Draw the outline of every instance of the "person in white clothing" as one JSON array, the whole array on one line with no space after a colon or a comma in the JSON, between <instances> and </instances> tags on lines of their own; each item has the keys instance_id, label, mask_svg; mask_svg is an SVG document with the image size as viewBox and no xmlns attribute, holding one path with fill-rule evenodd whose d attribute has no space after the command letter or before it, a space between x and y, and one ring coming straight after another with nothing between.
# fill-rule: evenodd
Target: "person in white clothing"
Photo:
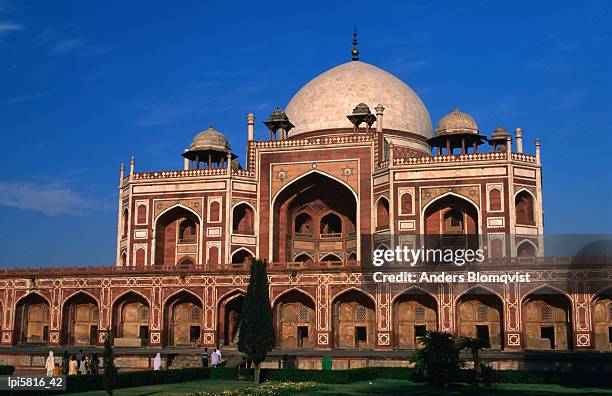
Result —
<instances>
[{"instance_id":1,"label":"person in white clothing","mask_svg":"<svg viewBox=\"0 0 612 396\"><path fill-rule=\"evenodd\" d=\"M55 365L54 356L52 351L49 351L49 354L46 360L45 367L46 371L46 375L49 377L53 377L53 372Z\"/></svg>"},{"instance_id":2,"label":"person in white clothing","mask_svg":"<svg viewBox=\"0 0 612 396\"><path fill-rule=\"evenodd\" d=\"M157 353L154 359L154 370L161 370L162 362L160 353Z\"/></svg>"},{"instance_id":3,"label":"person in white clothing","mask_svg":"<svg viewBox=\"0 0 612 396\"><path fill-rule=\"evenodd\" d=\"M217 349L215 349L211 355L211 363L212 367L217 367L217 365L219 362L220 358Z\"/></svg>"}]
</instances>

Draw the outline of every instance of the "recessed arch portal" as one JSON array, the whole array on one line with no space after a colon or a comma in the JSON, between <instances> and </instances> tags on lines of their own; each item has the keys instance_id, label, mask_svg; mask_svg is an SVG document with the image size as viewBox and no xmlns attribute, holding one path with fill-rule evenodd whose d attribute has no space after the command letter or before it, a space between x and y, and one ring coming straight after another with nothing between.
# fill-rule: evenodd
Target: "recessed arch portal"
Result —
<instances>
[{"instance_id":1,"label":"recessed arch portal","mask_svg":"<svg viewBox=\"0 0 612 396\"><path fill-rule=\"evenodd\" d=\"M596 295L592 303L593 311L593 325L595 346L598 351L612 351L612 286L602 291Z\"/></svg>"},{"instance_id":2,"label":"recessed arch portal","mask_svg":"<svg viewBox=\"0 0 612 396\"><path fill-rule=\"evenodd\" d=\"M69 297L64 304L62 311L62 343L65 345L97 345L99 322L99 305L96 299L84 292L80 291Z\"/></svg>"},{"instance_id":3,"label":"recessed arch portal","mask_svg":"<svg viewBox=\"0 0 612 396\"><path fill-rule=\"evenodd\" d=\"M272 227L273 231L270 245L273 261L288 262L304 249L312 251L314 257L319 257L324 245L329 241L333 239L334 246L331 253L336 253L343 258L348 250L358 250L357 229L357 200L355 192L342 181L318 171L312 171L285 185L275 196L272 205Z\"/></svg>"},{"instance_id":4,"label":"recessed arch portal","mask_svg":"<svg viewBox=\"0 0 612 396\"><path fill-rule=\"evenodd\" d=\"M478 249L479 243L479 218L478 209L476 205L464 197L452 193L448 193L430 202L424 209L424 230L426 245L428 249Z\"/></svg>"},{"instance_id":5,"label":"recessed arch portal","mask_svg":"<svg viewBox=\"0 0 612 396\"><path fill-rule=\"evenodd\" d=\"M438 327L437 320L438 311L436 299L428 292L416 287L412 287L396 297L393 302L394 334L394 347L402 349L416 349L419 345L418 338L425 335L426 330L436 331Z\"/></svg>"},{"instance_id":6,"label":"recessed arch portal","mask_svg":"<svg viewBox=\"0 0 612 396\"><path fill-rule=\"evenodd\" d=\"M572 349L572 303L570 298L564 293L549 286L542 286L529 293L523 300L523 329L526 349L537 350L567 350Z\"/></svg>"},{"instance_id":7,"label":"recessed arch portal","mask_svg":"<svg viewBox=\"0 0 612 396\"><path fill-rule=\"evenodd\" d=\"M221 297L218 304L218 314L217 323L218 339L223 345L233 347L237 345L239 333L239 329L245 293L241 290L237 289Z\"/></svg>"},{"instance_id":8,"label":"recessed arch portal","mask_svg":"<svg viewBox=\"0 0 612 396\"><path fill-rule=\"evenodd\" d=\"M200 219L198 215L190 209L180 205L178 205L166 210L158 216L155 222L155 265L173 266L178 263L178 251L187 251L198 257L200 225Z\"/></svg>"},{"instance_id":9,"label":"recessed arch portal","mask_svg":"<svg viewBox=\"0 0 612 396\"><path fill-rule=\"evenodd\" d=\"M146 298L138 293L130 290L119 297L114 301L112 310L113 314L113 325L114 345L119 346L146 346L148 343L150 328L150 305Z\"/></svg>"},{"instance_id":10,"label":"recessed arch portal","mask_svg":"<svg viewBox=\"0 0 612 396\"><path fill-rule=\"evenodd\" d=\"M194 294L185 290L182 290L168 297L164 305L164 342L166 345L179 346L196 345L201 339L202 319L203 321L202 308L202 300Z\"/></svg>"},{"instance_id":11,"label":"recessed arch portal","mask_svg":"<svg viewBox=\"0 0 612 396\"><path fill-rule=\"evenodd\" d=\"M372 349L375 345L375 327L376 323L375 312L375 304L373 299L368 294L352 288L341 293L334 298L332 302L332 331L334 335L334 347L344 349Z\"/></svg>"},{"instance_id":12,"label":"recessed arch portal","mask_svg":"<svg viewBox=\"0 0 612 396\"><path fill-rule=\"evenodd\" d=\"M316 329L316 316L315 303L311 296L298 289L292 289L277 297L274 301L273 307L277 347L286 348L309 348L313 346L314 342L314 336Z\"/></svg>"},{"instance_id":13,"label":"recessed arch portal","mask_svg":"<svg viewBox=\"0 0 612 396\"><path fill-rule=\"evenodd\" d=\"M489 342L491 349L496 349L501 350L503 347L503 302L498 294L482 286L476 286L468 290L457 298L457 328L459 336L463 336L481 339Z\"/></svg>"},{"instance_id":14,"label":"recessed arch portal","mask_svg":"<svg viewBox=\"0 0 612 396\"><path fill-rule=\"evenodd\" d=\"M50 305L48 300L40 294L33 292L23 297L17 302L15 310L14 335L13 339L15 344L24 343L46 343L49 339L50 313Z\"/></svg>"}]
</instances>

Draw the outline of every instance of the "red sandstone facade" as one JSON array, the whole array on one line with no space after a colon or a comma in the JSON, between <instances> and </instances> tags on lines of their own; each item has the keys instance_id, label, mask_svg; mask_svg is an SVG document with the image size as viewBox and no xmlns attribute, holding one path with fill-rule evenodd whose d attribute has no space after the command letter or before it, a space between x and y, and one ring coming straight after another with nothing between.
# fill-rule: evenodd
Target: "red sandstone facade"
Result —
<instances>
[{"instance_id":1,"label":"red sandstone facade","mask_svg":"<svg viewBox=\"0 0 612 396\"><path fill-rule=\"evenodd\" d=\"M186 152L183 170L135 172L133 160L128 173L120 178L116 267L4 272L0 274L1 344L101 345L104 332L111 331L116 346L231 346L235 345L242 301L248 281L248 261L255 256L269 262L270 294L275 315L278 348L285 350L403 350L416 348L415 338L427 328L490 339L493 350L612 350L612 272L609 261L578 262L570 258L546 257L543 253L542 177L539 141L534 156L522 152L522 131L517 131L515 151L510 136L497 129L487 144L472 135L470 120L457 113L441 124L433 139L406 131L383 128L381 109L375 118L364 128L346 121L348 127L304 132L293 136L287 124L272 131L270 141L253 141L253 116L248 117L249 137L244 169L237 167L228 145L214 130L202 132ZM443 235L438 244L458 242L485 250L486 260L474 268L491 274L517 269L530 274L534 282L518 284L426 284L415 286L372 282L364 263L370 262L374 248L424 245L423 235Z\"/></svg>"}]
</instances>

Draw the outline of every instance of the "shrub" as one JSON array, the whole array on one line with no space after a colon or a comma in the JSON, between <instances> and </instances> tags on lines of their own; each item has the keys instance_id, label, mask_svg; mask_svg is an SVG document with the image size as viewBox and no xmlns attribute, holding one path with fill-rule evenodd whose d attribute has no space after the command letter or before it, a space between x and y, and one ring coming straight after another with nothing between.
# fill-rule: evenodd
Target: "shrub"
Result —
<instances>
[{"instance_id":1,"label":"shrub","mask_svg":"<svg viewBox=\"0 0 612 396\"><path fill-rule=\"evenodd\" d=\"M489 365L481 364L480 367L480 381L486 386L490 386L494 383L498 383L498 377L497 372L494 368Z\"/></svg>"},{"instance_id":2,"label":"shrub","mask_svg":"<svg viewBox=\"0 0 612 396\"><path fill-rule=\"evenodd\" d=\"M0 375L12 375L15 369L15 367L10 365L0 365Z\"/></svg>"}]
</instances>

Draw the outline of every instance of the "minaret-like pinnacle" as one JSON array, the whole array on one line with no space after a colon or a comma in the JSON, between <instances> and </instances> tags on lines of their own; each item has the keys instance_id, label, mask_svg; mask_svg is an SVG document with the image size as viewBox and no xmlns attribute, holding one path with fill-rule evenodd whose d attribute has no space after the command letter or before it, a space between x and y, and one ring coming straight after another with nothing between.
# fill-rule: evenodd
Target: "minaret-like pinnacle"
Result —
<instances>
[{"instance_id":1,"label":"minaret-like pinnacle","mask_svg":"<svg viewBox=\"0 0 612 396\"><path fill-rule=\"evenodd\" d=\"M355 26L353 36L353 41L352 60L354 61L358 61L359 59L359 51L357 48L358 41L357 38L357 30Z\"/></svg>"}]
</instances>

